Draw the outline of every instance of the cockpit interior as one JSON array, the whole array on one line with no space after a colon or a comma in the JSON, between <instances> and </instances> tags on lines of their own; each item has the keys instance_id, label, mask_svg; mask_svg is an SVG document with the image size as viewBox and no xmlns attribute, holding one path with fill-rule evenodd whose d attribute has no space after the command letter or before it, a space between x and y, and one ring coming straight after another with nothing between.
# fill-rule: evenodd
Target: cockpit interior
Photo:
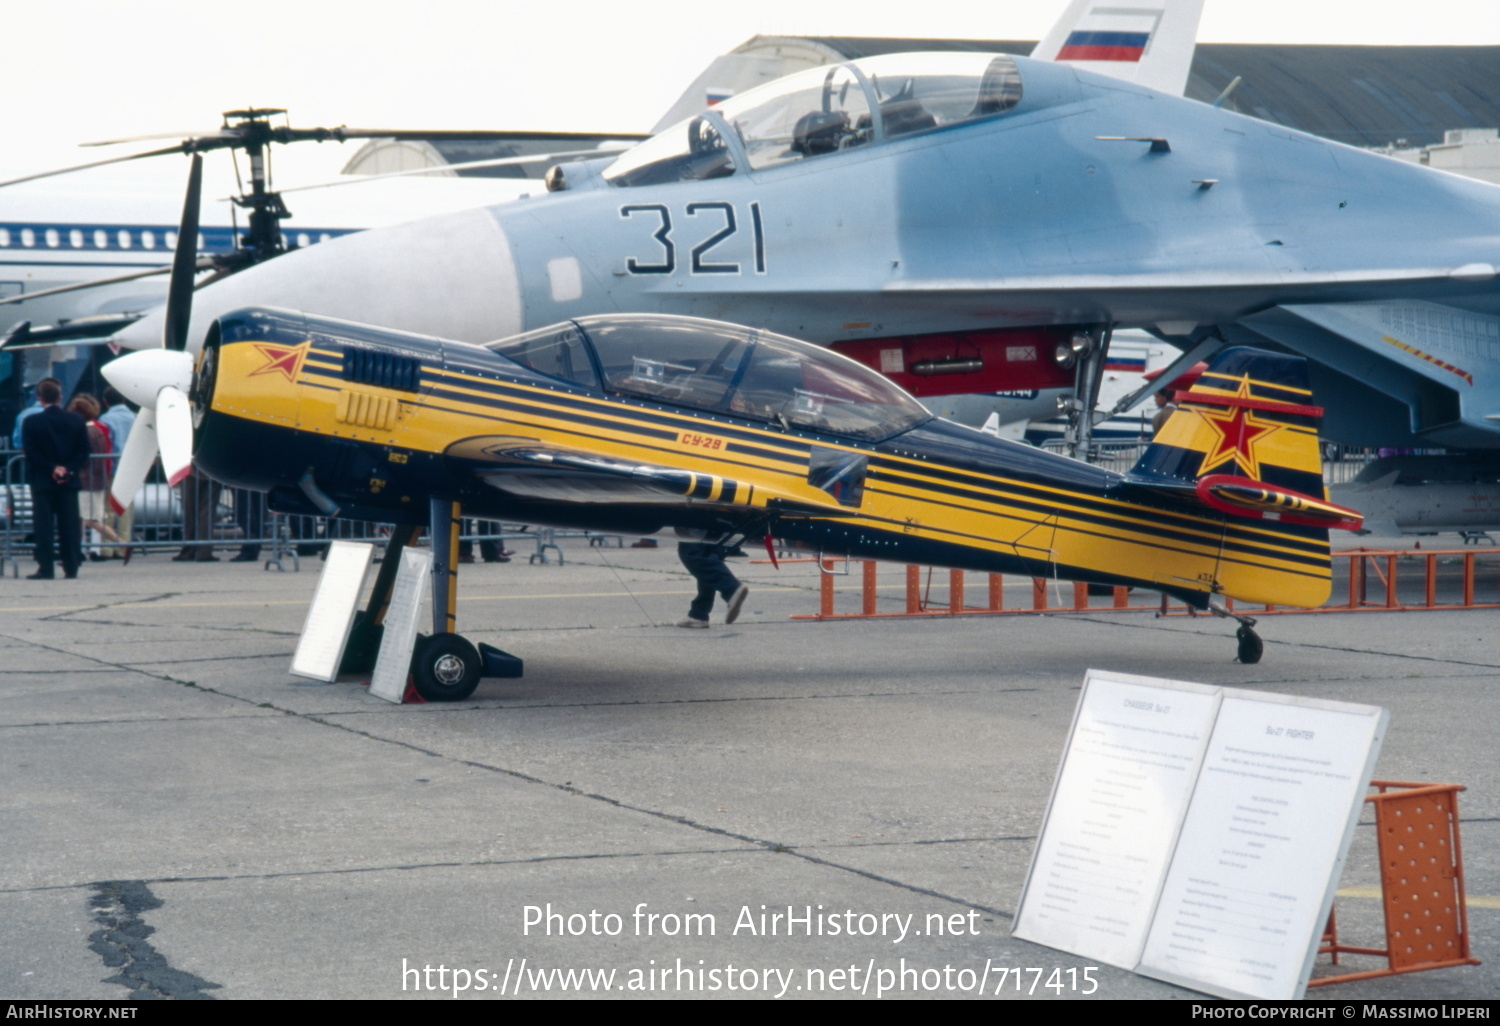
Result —
<instances>
[{"instance_id":1,"label":"cockpit interior","mask_svg":"<svg viewBox=\"0 0 1500 1026\"><path fill-rule=\"evenodd\" d=\"M603 171L603 179L618 188L727 177L741 170L760 171L941 128L1007 114L1022 101L1021 74L1011 56L979 53L905 53L882 56L795 73L727 100L664 131L622 155Z\"/></svg>"}]
</instances>

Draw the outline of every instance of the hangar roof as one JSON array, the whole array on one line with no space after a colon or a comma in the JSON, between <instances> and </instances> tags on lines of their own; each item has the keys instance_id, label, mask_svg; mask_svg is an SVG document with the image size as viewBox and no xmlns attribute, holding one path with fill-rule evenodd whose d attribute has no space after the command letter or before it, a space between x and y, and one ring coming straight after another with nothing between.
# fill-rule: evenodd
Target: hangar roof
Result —
<instances>
[{"instance_id":1,"label":"hangar roof","mask_svg":"<svg viewBox=\"0 0 1500 1026\"><path fill-rule=\"evenodd\" d=\"M1357 146L1385 147L1403 140L1412 147L1442 144L1444 130L1500 126L1500 46L1367 46L1198 43L1186 95L1211 103L1237 75L1243 79L1225 106L1236 111ZM849 59L912 50L998 51L1026 55L1036 45L1031 41L810 37L806 40ZM741 46L745 52L768 45L775 37L760 36Z\"/></svg>"}]
</instances>

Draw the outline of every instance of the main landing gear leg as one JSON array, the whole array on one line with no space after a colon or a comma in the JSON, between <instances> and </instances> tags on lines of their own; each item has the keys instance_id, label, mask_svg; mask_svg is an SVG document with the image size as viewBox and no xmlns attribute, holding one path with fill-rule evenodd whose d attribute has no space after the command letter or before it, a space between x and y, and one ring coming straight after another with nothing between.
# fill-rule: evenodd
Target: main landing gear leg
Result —
<instances>
[{"instance_id":1,"label":"main landing gear leg","mask_svg":"<svg viewBox=\"0 0 1500 1026\"><path fill-rule=\"evenodd\" d=\"M432 588L433 635L419 636L412 662L412 675L417 692L427 701L461 701L472 694L482 676L518 677L522 675L522 661L489 645L481 644L478 648L456 633L457 568L459 553L460 505L455 502L434 497L430 502L430 534L433 545Z\"/></svg>"},{"instance_id":2,"label":"main landing gear leg","mask_svg":"<svg viewBox=\"0 0 1500 1026\"><path fill-rule=\"evenodd\" d=\"M1235 619L1240 625L1236 632L1238 646L1237 657L1242 664L1254 664L1259 662L1263 653L1263 642L1253 629L1257 622L1254 618L1230 612L1224 605L1216 600L1210 600L1209 608L1216 616Z\"/></svg>"}]
</instances>

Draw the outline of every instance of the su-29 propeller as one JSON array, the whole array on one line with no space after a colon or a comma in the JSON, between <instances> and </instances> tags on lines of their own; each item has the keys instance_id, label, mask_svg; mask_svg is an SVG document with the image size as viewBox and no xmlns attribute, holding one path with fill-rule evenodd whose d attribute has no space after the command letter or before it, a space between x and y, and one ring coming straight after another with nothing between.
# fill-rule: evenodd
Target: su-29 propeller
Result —
<instances>
[{"instance_id":1,"label":"su-29 propeller","mask_svg":"<svg viewBox=\"0 0 1500 1026\"><path fill-rule=\"evenodd\" d=\"M125 397L141 408L124 447L110 492L110 503L117 513L125 510L144 483L159 450L168 483L175 485L190 473L193 444L193 423L189 397L195 360L186 350L194 283L198 227L202 185L202 157L194 153L171 274L161 348L134 351L103 366L102 375Z\"/></svg>"}]
</instances>

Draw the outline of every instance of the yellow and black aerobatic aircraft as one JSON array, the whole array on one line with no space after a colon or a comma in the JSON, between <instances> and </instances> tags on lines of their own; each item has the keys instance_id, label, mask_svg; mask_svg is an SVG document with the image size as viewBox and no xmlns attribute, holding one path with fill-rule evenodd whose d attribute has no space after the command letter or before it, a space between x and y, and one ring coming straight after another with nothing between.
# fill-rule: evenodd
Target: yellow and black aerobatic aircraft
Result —
<instances>
[{"instance_id":1,"label":"yellow and black aerobatic aircraft","mask_svg":"<svg viewBox=\"0 0 1500 1026\"><path fill-rule=\"evenodd\" d=\"M196 359L187 351L202 163L193 157L160 348L137 350L106 365L104 376L141 410L115 474L111 497L117 508L132 500L159 450L168 479L176 482L194 465L223 483L267 491L272 509L389 522L399 526L352 646L372 651L403 548L427 528L434 542L433 634L419 641L411 666L418 692L431 701L465 699L483 676L517 676L521 661L454 634L459 515L647 534L669 526L700 529L725 541L773 536L830 554L1150 588L1228 616L1220 596L1292 606L1319 605L1330 589L1329 527L1357 527L1360 515L1326 501L1307 366L1301 358L1235 347L1214 358L1131 472L1121 475L938 419L888 379L846 356L754 328L661 313L585 317L480 346L286 311L246 308L214 321ZM1237 616L1240 660L1255 663L1263 650L1249 617Z\"/></svg>"},{"instance_id":2,"label":"yellow and black aerobatic aircraft","mask_svg":"<svg viewBox=\"0 0 1500 1026\"><path fill-rule=\"evenodd\" d=\"M1302 607L1321 603L1331 587L1327 528L1357 522L1359 515L1325 501L1312 400L1302 359L1239 347L1215 358L1131 472L1115 473L943 421L878 373L837 353L749 327L677 316L640 314L583 318L480 346L275 310L250 308L215 321L192 373L195 466L221 482L268 491L272 509L396 523L398 545L429 529L435 543L434 635L420 642L413 669L420 693L431 700L466 698L490 667L472 645L452 632L458 515L646 534L669 526L698 528L727 539L773 536L830 554L1151 588L1223 614L1221 596ZM142 361L131 391L180 386L186 353L155 350L124 358ZM1248 618L1240 617L1240 659L1253 663L1262 648ZM154 356L179 368L174 386L145 365Z\"/></svg>"}]
</instances>

